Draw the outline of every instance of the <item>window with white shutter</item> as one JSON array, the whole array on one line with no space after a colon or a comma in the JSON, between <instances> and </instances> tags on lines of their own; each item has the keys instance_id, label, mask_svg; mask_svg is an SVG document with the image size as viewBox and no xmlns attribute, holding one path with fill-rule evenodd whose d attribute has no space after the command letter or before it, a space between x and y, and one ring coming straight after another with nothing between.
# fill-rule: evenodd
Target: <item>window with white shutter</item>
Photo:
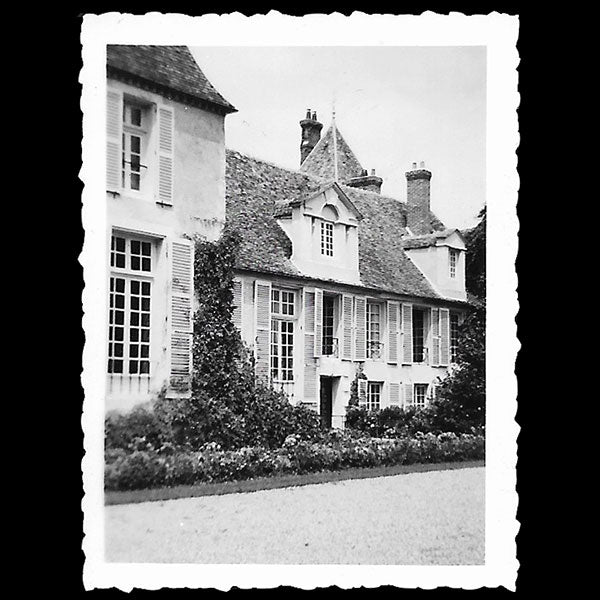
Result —
<instances>
[{"instance_id":1,"label":"window with white shutter","mask_svg":"<svg viewBox=\"0 0 600 600\"><path fill-rule=\"evenodd\" d=\"M441 338L440 345L440 364L443 366L448 366L450 359L450 337L449 314L449 310L444 308L440 308L440 334Z\"/></svg>"},{"instance_id":2,"label":"window with white shutter","mask_svg":"<svg viewBox=\"0 0 600 600\"><path fill-rule=\"evenodd\" d=\"M388 397L390 406L400 406L401 402L400 393L400 383L394 382L389 382L389 390Z\"/></svg>"},{"instance_id":3,"label":"window with white shutter","mask_svg":"<svg viewBox=\"0 0 600 600\"><path fill-rule=\"evenodd\" d=\"M413 337L412 333L413 329L413 323L412 318L413 308L412 304L404 303L402 305L402 347L403 358L402 360L403 364L412 364L413 360Z\"/></svg>"},{"instance_id":4,"label":"window with white shutter","mask_svg":"<svg viewBox=\"0 0 600 600\"><path fill-rule=\"evenodd\" d=\"M317 367L314 355L314 350L315 310L315 294L314 290L304 290L303 296L304 306L304 370L303 374L304 382L304 389L303 396L305 401L312 402L316 402L317 398Z\"/></svg>"},{"instance_id":5,"label":"window with white shutter","mask_svg":"<svg viewBox=\"0 0 600 600\"><path fill-rule=\"evenodd\" d=\"M367 302L365 297L355 297L355 338L354 359L357 361L364 361L366 358L366 308Z\"/></svg>"},{"instance_id":6,"label":"window with white shutter","mask_svg":"<svg viewBox=\"0 0 600 600\"><path fill-rule=\"evenodd\" d=\"M265 379L269 379L270 357L270 340L271 318L271 286L270 282L256 280L254 289L255 301L255 366L257 376Z\"/></svg>"},{"instance_id":7,"label":"window with white shutter","mask_svg":"<svg viewBox=\"0 0 600 600\"><path fill-rule=\"evenodd\" d=\"M432 366L438 366L440 363L440 344L441 340L440 331L440 325L439 308L431 308L431 328L432 336L431 334L432 352Z\"/></svg>"},{"instance_id":8,"label":"window with white shutter","mask_svg":"<svg viewBox=\"0 0 600 600\"><path fill-rule=\"evenodd\" d=\"M366 406L367 400L367 392L368 384L367 380L363 378L359 378L357 381L358 394L358 398L359 406Z\"/></svg>"},{"instance_id":9,"label":"window with white shutter","mask_svg":"<svg viewBox=\"0 0 600 600\"><path fill-rule=\"evenodd\" d=\"M233 306L232 317L233 323L240 331L242 327L242 309L243 303L242 296L243 290L242 281L238 280L234 280L232 292L233 292Z\"/></svg>"},{"instance_id":10,"label":"window with white shutter","mask_svg":"<svg viewBox=\"0 0 600 600\"><path fill-rule=\"evenodd\" d=\"M342 297L342 331L341 358L344 360L352 360L353 323L353 297L345 294Z\"/></svg>"},{"instance_id":11,"label":"window with white shutter","mask_svg":"<svg viewBox=\"0 0 600 600\"><path fill-rule=\"evenodd\" d=\"M170 241L168 253L170 269L170 305L169 316L170 338L169 350L170 360L170 394L180 395L189 393L191 389L192 363L193 303L194 286L193 282L194 264L194 250L192 241L184 239Z\"/></svg>"},{"instance_id":12,"label":"window with white shutter","mask_svg":"<svg viewBox=\"0 0 600 600\"><path fill-rule=\"evenodd\" d=\"M122 153L121 147L122 141L122 94L114 90L107 90L106 118L106 188L108 191L115 192L119 191L121 187L121 175Z\"/></svg>"},{"instance_id":13,"label":"window with white shutter","mask_svg":"<svg viewBox=\"0 0 600 600\"><path fill-rule=\"evenodd\" d=\"M161 105L158 110L158 203L169 205L173 204L174 190L174 124L174 113L173 108Z\"/></svg>"},{"instance_id":14,"label":"window with white shutter","mask_svg":"<svg viewBox=\"0 0 600 600\"><path fill-rule=\"evenodd\" d=\"M410 408L413 404L413 385L410 383L406 383L402 385L403 389L403 404L404 408Z\"/></svg>"},{"instance_id":15,"label":"window with white shutter","mask_svg":"<svg viewBox=\"0 0 600 600\"><path fill-rule=\"evenodd\" d=\"M323 336L323 291L320 289L315 289L315 328L314 351L314 356L319 358L322 354Z\"/></svg>"},{"instance_id":16,"label":"window with white shutter","mask_svg":"<svg viewBox=\"0 0 600 600\"><path fill-rule=\"evenodd\" d=\"M388 356L388 362L392 364L397 364L398 360L398 349L399 327L400 322L399 315L399 302L389 301L387 303L388 325L387 333L388 345L387 358Z\"/></svg>"}]
</instances>

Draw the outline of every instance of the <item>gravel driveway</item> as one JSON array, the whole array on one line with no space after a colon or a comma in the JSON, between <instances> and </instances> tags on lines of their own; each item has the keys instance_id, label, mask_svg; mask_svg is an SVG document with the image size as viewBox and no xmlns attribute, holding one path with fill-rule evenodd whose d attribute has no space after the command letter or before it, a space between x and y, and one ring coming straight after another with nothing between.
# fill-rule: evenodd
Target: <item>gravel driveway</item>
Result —
<instances>
[{"instance_id":1,"label":"gravel driveway","mask_svg":"<svg viewBox=\"0 0 600 600\"><path fill-rule=\"evenodd\" d=\"M484 564L484 467L426 472L358 480L350 480L299 487L106 507L106 559L111 562L303 564Z\"/></svg>"}]
</instances>

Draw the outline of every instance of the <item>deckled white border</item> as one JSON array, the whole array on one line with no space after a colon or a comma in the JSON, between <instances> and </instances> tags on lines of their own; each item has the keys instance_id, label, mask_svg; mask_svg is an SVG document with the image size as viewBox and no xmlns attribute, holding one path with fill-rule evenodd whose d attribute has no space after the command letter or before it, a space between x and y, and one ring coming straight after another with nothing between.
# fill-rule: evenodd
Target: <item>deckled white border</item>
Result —
<instances>
[{"instance_id":1,"label":"deckled white border","mask_svg":"<svg viewBox=\"0 0 600 600\"><path fill-rule=\"evenodd\" d=\"M518 566L515 539L517 532L516 458L518 427L514 420L517 388L514 367L518 344L514 319L518 309L515 266L518 224L516 212L518 185L516 150L519 142L517 114L518 17L493 13L487 16L439 15L427 12L420 16L367 15L354 12L349 18L338 14L289 17L274 12L249 18L239 14L193 17L152 13L141 17L114 13L85 16L82 29L83 67L81 72L83 121L83 222L86 237L81 258L85 277L83 324L86 336L83 362L85 457L82 463L85 494L83 501L86 561L83 576L85 589L113 587L120 589L174 587L211 587L222 589L290 585L305 589L335 585L344 588L387 585L428 588L443 586L471 588L504 586L514 591ZM478 45L487 46L487 182L488 229L487 412L488 418L486 468L486 566L466 566L224 565L118 564L104 562L103 505L103 475L104 363L101 352L95 352L105 344L106 319L105 312L107 258L105 189L104 182L104 123L105 47L106 43L190 45L199 46L417 45L450 46Z\"/></svg>"}]
</instances>

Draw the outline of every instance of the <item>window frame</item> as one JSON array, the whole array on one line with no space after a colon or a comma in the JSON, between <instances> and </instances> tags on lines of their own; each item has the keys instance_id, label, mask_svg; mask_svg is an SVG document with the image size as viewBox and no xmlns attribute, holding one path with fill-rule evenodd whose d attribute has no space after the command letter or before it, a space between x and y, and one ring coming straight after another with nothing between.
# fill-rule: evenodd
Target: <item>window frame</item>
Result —
<instances>
[{"instance_id":1,"label":"window frame","mask_svg":"<svg viewBox=\"0 0 600 600\"><path fill-rule=\"evenodd\" d=\"M320 220L320 247L321 255L330 258L334 258L334 230L335 224L332 222L324 220Z\"/></svg>"},{"instance_id":2,"label":"window frame","mask_svg":"<svg viewBox=\"0 0 600 600\"><path fill-rule=\"evenodd\" d=\"M412 406L418 409L424 408L428 405L429 401L428 393L429 389L429 384L425 383L413 383L413 401ZM420 393L416 390L423 390L422 401L418 401L420 397Z\"/></svg>"},{"instance_id":3,"label":"window frame","mask_svg":"<svg viewBox=\"0 0 600 600\"><path fill-rule=\"evenodd\" d=\"M153 298L158 252L158 241L145 237L116 230L111 233L109 268L109 278L107 371L108 376L151 377L153 373L152 364L152 320L155 308ZM148 244L150 249L149 261L150 270L141 270L142 263L140 259L140 270L131 269L131 242L140 243L140 251L144 244ZM124 301L122 307L116 307L117 280L124 280ZM125 239L125 251L116 253L116 239ZM123 343L123 356L116 356L114 343ZM123 325L116 323L116 310L123 310ZM116 327L123 327L123 340L115 339ZM117 254L124 256L125 267L118 266L116 258ZM123 364L120 372L114 370L114 360L121 360ZM139 283L139 293L133 293L133 282ZM139 363L136 372L131 372L132 361ZM141 362L147 362L147 372L141 372ZM131 356L131 350L135 346L138 350L137 356ZM137 331L137 340L133 340L132 331L135 327ZM142 330L148 330L147 340L143 340ZM137 324L133 323L134 311L137 315ZM147 356L143 356L142 347L147 348ZM144 306L144 298L148 298L147 310ZM147 283L148 294L142 293ZM142 324L147 313L147 325ZM137 302L132 302L135 295Z\"/></svg>"},{"instance_id":4,"label":"window frame","mask_svg":"<svg viewBox=\"0 0 600 600\"><path fill-rule=\"evenodd\" d=\"M122 128L121 137L121 189L129 194L145 195L149 185L151 133L154 125L152 115L151 104L139 99L123 96L121 123ZM139 171L132 171L131 166L132 162L131 139L134 135L140 138L140 152L134 154L139 155ZM140 109L141 115L141 125L136 125L126 120L127 115L131 113L132 108ZM131 187L131 176L135 174L139 174L139 190Z\"/></svg>"},{"instance_id":5,"label":"window frame","mask_svg":"<svg viewBox=\"0 0 600 600\"><path fill-rule=\"evenodd\" d=\"M383 393L384 382L380 381L367 381L367 387L365 401L365 405L366 409L370 411L375 410L380 410L382 405ZM376 402L372 400L375 395L377 399Z\"/></svg>"},{"instance_id":6,"label":"window frame","mask_svg":"<svg viewBox=\"0 0 600 600\"><path fill-rule=\"evenodd\" d=\"M269 334L269 373L271 381L278 384L285 383L293 383L295 379L295 345L297 329L295 325L298 318L298 291L285 288L278 288L272 287L270 300L271 316ZM291 366L281 367L284 359L291 360ZM284 343L284 336L291 336L291 343ZM283 377L284 372L292 376L288 378ZM287 307L286 313L281 310L283 305ZM282 331L283 324L289 330ZM272 353L276 347L276 354ZM288 311L291 305L292 312ZM274 360L276 360L276 365L274 368ZM285 294L285 302L282 301Z\"/></svg>"},{"instance_id":7,"label":"window frame","mask_svg":"<svg viewBox=\"0 0 600 600\"><path fill-rule=\"evenodd\" d=\"M458 313L450 311L449 316L449 353L450 363L456 364L456 357L458 345L458 333L460 325L460 316Z\"/></svg>"},{"instance_id":8,"label":"window frame","mask_svg":"<svg viewBox=\"0 0 600 600\"><path fill-rule=\"evenodd\" d=\"M429 311L426 307L412 305L412 362L415 364L424 364L428 363L428 328L427 315ZM417 312L422 313L422 336L416 336L416 321L415 316ZM416 352L417 348L417 340L422 337L421 350L421 359L419 360Z\"/></svg>"},{"instance_id":9,"label":"window frame","mask_svg":"<svg viewBox=\"0 0 600 600\"><path fill-rule=\"evenodd\" d=\"M367 300L366 307L366 330L365 334L366 346L366 358L374 360L383 360L383 348L384 326L384 303L374 300ZM371 317L375 313L371 312L373 307L377 307L378 318L377 322L372 321ZM377 325L377 330L373 331L373 325ZM375 332L377 339L372 339ZM377 343L377 348L373 347Z\"/></svg>"},{"instance_id":10,"label":"window frame","mask_svg":"<svg viewBox=\"0 0 600 600\"><path fill-rule=\"evenodd\" d=\"M454 248L449 248L449 276L451 279L455 279L458 271L459 251Z\"/></svg>"}]
</instances>

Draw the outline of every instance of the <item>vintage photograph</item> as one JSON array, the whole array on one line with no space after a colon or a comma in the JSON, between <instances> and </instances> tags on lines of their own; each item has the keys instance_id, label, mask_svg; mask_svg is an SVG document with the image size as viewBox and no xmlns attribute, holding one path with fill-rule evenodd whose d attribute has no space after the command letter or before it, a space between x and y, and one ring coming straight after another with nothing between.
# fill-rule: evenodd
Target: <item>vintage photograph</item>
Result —
<instances>
[{"instance_id":1,"label":"vintage photograph","mask_svg":"<svg viewBox=\"0 0 600 600\"><path fill-rule=\"evenodd\" d=\"M105 203L101 273L95 273L104 286L95 297L103 342L92 350L103 369L94 426L102 426L102 511L96 526L102 537L102 559L106 564L473 566L486 566L486 447L489 426L486 408L487 190L488 49L484 44L404 45L240 45L107 43L102 46L104 113L94 115L105 160L97 193Z\"/></svg>"}]
</instances>

